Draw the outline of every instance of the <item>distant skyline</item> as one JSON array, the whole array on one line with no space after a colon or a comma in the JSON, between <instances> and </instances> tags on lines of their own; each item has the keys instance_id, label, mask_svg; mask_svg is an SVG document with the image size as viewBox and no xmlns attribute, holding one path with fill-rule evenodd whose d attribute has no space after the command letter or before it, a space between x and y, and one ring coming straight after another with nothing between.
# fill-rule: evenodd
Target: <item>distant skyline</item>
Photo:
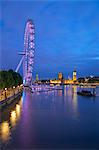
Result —
<instances>
[{"instance_id":1,"label":"distant skyline","mask_svg":"<svg viewBox=\"0 0 99 150\"><path fill-rule=\"evenodd\" d=\"M24 31L26 22L28 19L32 19L34 23L35 27L35 60L33 76L35 77L35 74L39 74L39 78L57 78L58 72L63 72L65 78L72 77L72 73L75 68L77 71L78 77L82 76L95 75L99 75L99 1L79 1L81 0L75 1L74 0L68 1L55 1L57 0L51 1L47 0L35 1L34 0L30 1L20 0L13 1L1 0L0 3L1 3L0 28L0 32L1 36L0 41L0 69L11 69L15 70L21 58L17 53L23 50L24 42ZM22 74L22 66L20 71Z\"/></svg>"}]
</instances>

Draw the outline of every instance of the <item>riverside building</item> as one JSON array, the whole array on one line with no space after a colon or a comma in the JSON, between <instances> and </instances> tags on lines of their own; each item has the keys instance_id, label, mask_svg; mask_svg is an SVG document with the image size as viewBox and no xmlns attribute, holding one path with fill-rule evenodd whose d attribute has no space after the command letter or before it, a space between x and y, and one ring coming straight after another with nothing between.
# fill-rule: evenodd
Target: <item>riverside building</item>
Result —
<instances>
[{"instance_id":1,"label":"riverside building","mask_svg":"<svg viewBox=\"0 0 99 150\"><path fill-rule=\"evenodd\" d=\"M73 75L72 79L68 78L70 79L63 79L63 75L60 71L58 74L58 79L56 79L50 80L50 83L53 84L75 84L77 81L77 74L76 70L73 71Z\"/></svg>"}]
</instances>

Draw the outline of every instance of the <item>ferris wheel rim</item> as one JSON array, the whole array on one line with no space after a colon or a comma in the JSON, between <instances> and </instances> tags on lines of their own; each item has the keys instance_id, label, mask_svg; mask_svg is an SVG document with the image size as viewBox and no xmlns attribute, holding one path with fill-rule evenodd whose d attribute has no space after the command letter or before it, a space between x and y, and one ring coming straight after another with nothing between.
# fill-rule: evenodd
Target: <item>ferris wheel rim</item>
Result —
<instances>
[{"instance_id":1,"label":"ferris wheel rim","mask_svg":"<svg viewBox=\"0 0 99 150\"><path fill-rule=\"evenodd\" d=\"M29 82L32 82L32 75L34 63L34 59L35 45L35 35L34 37L35 31L33 21L30 19L29 18L26 24L24 36L24 50L23 50L25 53L23 67L23 74L25 82L25 84L32 84Z\"/></svg>"}]
</instances>

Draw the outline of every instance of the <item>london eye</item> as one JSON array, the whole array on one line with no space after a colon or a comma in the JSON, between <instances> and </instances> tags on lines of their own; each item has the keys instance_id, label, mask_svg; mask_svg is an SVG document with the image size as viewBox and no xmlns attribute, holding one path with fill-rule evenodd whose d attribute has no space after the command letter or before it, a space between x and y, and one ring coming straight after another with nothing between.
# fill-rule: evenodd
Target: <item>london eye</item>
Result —
<instances>
[{"instance_id":1,"label":"london eye","mask_svg":"<svg viewBox=\"0 0 99 150\"><path fill-rule=\"evenodd\" d=\"M23 56L21 60L16 69L16 73L20 67L20 66L22 63L23 61L23 84L26 85L31 86L32 82L32 76L34 64L34 57L35 47L35 43L34 39L35 41L35 35L34 37L35 32L34 25L32 20L28 20L26 24L24 36L24 48L22 52L20 52L20 55L24 55Z\"/></svg>"}]
</instances>

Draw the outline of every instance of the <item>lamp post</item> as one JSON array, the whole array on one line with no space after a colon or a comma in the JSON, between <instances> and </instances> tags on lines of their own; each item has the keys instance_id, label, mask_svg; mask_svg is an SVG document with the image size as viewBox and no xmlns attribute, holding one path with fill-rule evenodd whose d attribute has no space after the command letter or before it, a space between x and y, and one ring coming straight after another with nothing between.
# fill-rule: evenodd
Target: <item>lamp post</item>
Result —
<instances>
[{"instance_id":1,"label":"lamp post","mask_svg":"<svg viewBox=\"0 0 99 150\"><path fill-rule=\"evenodd\" d=\"M5 88L5 100L7 97L7 93L6 95L7 88Z\"/></svg>"},{"instance_id":2,"label":"lamp post","mask_svg":"<svg viewBox=\"0 0 99 150\"><path fill-rule=\"evenodd\" d=\"M13 91L15 96L15 89L14 91L15 87L14 85L13 87Z\"/></svg>"},{"instance_id":3,"label":"lamp post","mask_svg":"<svg viewBox=\"0 0 99 150\"><path fill-rule=\"evenodd\" d=\"M19 92L19 84L18 86L18 94Z\"/></svg>"}]
</instances>

